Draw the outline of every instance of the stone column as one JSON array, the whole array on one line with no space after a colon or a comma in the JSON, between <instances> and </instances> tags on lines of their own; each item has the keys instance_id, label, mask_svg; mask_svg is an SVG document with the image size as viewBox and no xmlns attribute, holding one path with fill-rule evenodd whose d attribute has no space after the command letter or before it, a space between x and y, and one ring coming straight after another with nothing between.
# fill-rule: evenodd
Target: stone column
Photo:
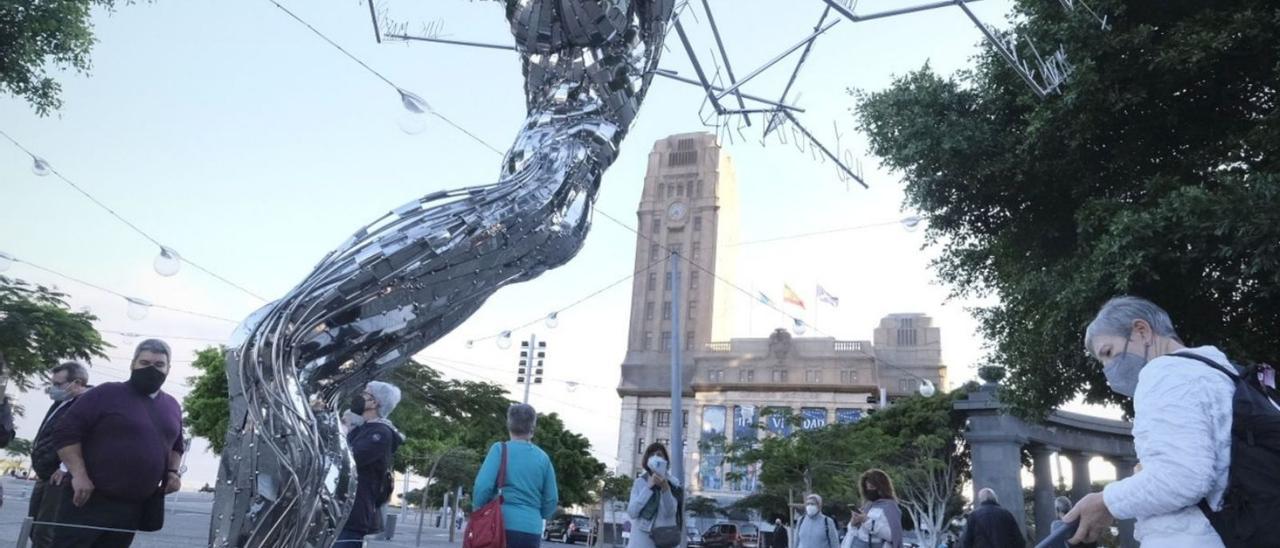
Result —
<instances>
[{"instance_id":1,"label":"stone column","mask_svg":"<svg viewBox=\"0 0 1280 548\"><path fill-rule=\"evenodd\" d=\"M1070 495L1073 504L1077 502L1086 495L1090 493L1092 488L1089 469L1090 455L1077 452L1064 452L1063 454L1072 462L1073 477Z\"/></svg>"},{"instance_id":2,"label":"stone column","mask_svg":"<svg viewBox=\"0 0 1280 548\"><path fill-rule=\"evenodd\" d=\"M1035 538L1037 542L1048 536L1051 522L1056 518L1054 507L1055 490L1052 475L1052 458L1055 448L1039 445L1035 445L1030 448L1033 459L1033 474L1034 480L1033 495Z\"/></svg>"},{"instance_id":3,"label":"stone column","mask_svg":"<svg viewBox=\"0 0 1280 548\"><path fill-rule=\"evenodd\" d=\"M997 429L975 424L966 436L972 448L973 500L976 500L978 491L983 488L991 488L996 494L1002 506L1010 510L1024 534L1026 530L1024 511L1021 511L1023 499L1021 477L1021 448L1026 440L1013 435L1002 433ZM975 417L971 421L976 424L980 418Z\"/></svg>"},{"instance_id":4,"label":"stone column","mask_svg":"<svg viewBox=\"0 0 1280 548\"><path fill-rule=\"evenodd\" d=\"M1119 533L1118 543L1123 548L1138 548L1139 545L1134 538L1134 532L1135 520L1120 520L1116 522ZM1121 480L1129 477L1133 475L1135 466L1137 462L1136 458L1132 457L1112 457L1108 459L1115 467L1117 480Z\"/></svg>"}]
</instances>

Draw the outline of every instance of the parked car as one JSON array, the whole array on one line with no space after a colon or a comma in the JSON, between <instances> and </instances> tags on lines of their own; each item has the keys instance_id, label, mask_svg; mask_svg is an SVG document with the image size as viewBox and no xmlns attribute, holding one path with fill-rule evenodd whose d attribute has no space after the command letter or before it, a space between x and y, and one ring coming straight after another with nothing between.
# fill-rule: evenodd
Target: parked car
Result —
<instances>
[{"instance_id":1,"label":"parked car","mask_svg":"<svg viewBox=\"0 0 1280 548\"><path fill-rule=\"evenodd\" d=\"M709 528L702 534L702 548L760 548L760 534L759 529L756 525L748 524L720 523Z\"/></svg>"},{"instance_id":2,"label":"parked car","mask_svg":"<svg viewBox=\"0 0 1280 548\"><path fill-rule=\"evenodd\" d=\"M703 539L702 535L700 534L695 526L690 525L686 527L687 540L686 544L687 548L704 548Z\"/></svg>"},{"instance_id":3,"label":"parked car","mask_svg":"<svg viewBox=\"0 0 1280 548\"><path fill-rule=\"evenodd\" d=\"M588 517L577 515L561 515L552 519L544 529L543 539L549 541L556 539L563 543L572 544L578 542L586 543L590 539L592 546L598 542L598 537L592 534L592 522Z\"/></svg>"}]
</instances>

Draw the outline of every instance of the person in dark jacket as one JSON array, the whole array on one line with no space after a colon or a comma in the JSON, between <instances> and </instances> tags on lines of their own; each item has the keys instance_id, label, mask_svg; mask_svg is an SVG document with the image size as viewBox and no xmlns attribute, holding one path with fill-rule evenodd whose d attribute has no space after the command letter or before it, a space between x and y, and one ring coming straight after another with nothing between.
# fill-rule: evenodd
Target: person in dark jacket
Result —
<instances>
[{"instance_id":1,"label":"person in dark jacket","mask_svg":"<svg viewBox=\"0 0 1280 548\"><path fill-rule=\"evenodd\" d=\"M781 518L776 518L771 544L771 548L790 548L787 530Z\"/></svg>"},{"instance_id":2,"label":"person in dark jacket","mask_svg":"<svg viewBox=\"0 0 1280 548\"><path fill-rule=\"evenodd\" d=\"M988 488L984 488L979 491L977 498L978 505L970 514L960 545L966 548L1025 548L1025 538L1014 516L1007 510L1001 507L994 491Z\"/></svg>"},{"instance_id":3,"label":"person in dark jacket","mask_svg":"<svg viewBox=\"0 0 1280 548\"><path fill-rule=\"evenodd\" d=\"M28 515L36 522L54 522L61 499L61 484L65 476L57 452L50 442L50 433L62 415L88 388L88 371L84 365L74 361L62 363L50 371L50 382L45 391L53 401L39 427L32 443L31 460L36 479L29 503ZM30 536L33 548L46 548L52 544L54 529L50 526L37 524L32 526Z\"/></svg>"},{"instance_id":4,"label":"person in dark jacket","mask_svg":"<svg viewBox=\"0 0 1280 548\"><path fill-rule=\"evenodd\" d=\"M395 386L384 382L374 381L367 384L362 392L353 396L346 418L352 428L347 434L347 440L356 464L357 487L353 505L334 548L353 548L363 545L363 537L383 531L382 515L379 510L391 493L387 478L392 468L394 455L404 438L388 418L401 399L401 391Z\"/></svg>"},{"instance_id":5,"label":"person in dark jacket","mask_svg":"<svg viewBox=\"0 0 1280 548\"><path fill-rule=\"evenodd\" d=\"M102 384L86 392L62 414L50 435L50 442L69 471L69 481L62 481L62 499L56 521L98 528L57 527L52 546L56 548L105 548L128 547L135 533L106 530L100 528L135 530L142 522L148 501L154 496L175 492L181 487L181 456L185 448L182 432L182 409L176 399L160 390L170 371L170 351L168 345L158 339L147 339L135 349L129 381Z\"/></svg>"}]
</instances>

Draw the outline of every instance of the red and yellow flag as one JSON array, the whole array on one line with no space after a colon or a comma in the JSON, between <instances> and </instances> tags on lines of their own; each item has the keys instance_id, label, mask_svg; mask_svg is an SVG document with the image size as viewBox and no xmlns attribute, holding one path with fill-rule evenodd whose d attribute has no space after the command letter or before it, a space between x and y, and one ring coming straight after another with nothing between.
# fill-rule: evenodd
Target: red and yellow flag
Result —
<instances>
[{"instance_id":1,"label":"red and yellow flag","mask_svg":"<svg viewBox=\"0 0 1280 548\"><path fill-rule=\"evenodd\" d=\"M805 310L805 303L793 289L788 285L784 283L784 302L795 305Z\"/></svg>"}]
</instances>

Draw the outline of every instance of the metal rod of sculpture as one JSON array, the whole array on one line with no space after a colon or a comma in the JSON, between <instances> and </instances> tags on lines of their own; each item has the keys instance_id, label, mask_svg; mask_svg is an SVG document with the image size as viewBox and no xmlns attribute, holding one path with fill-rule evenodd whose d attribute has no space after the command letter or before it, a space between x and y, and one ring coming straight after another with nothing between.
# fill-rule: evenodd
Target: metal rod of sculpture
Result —
<instances>
[{"instance_id":1,"label":"metal rod of sculpture","mask_svg":"<svg viewBox=\"0 0 1280 548\"><path fill-rule=\"evenodd\" d=\"M522 59L528 115L502 162L496 183L433 193L402 206L360 230L321 260L308 277L283 297L253 313L235 330L227 357L231 418L221 464L209 536L210 545L283 548L332 546L354 497L354 472L349 451L338 427L334 404L458 326L501 286L529 280L575 256L589 228L591 210L604 172L611 165L652 81L672 16L674 0L603 0L597 3L562 0L521 0L510 3L507 19ZM311 400L320 400L327 411L312 412Z\"/></svg>"}]
</instances>

